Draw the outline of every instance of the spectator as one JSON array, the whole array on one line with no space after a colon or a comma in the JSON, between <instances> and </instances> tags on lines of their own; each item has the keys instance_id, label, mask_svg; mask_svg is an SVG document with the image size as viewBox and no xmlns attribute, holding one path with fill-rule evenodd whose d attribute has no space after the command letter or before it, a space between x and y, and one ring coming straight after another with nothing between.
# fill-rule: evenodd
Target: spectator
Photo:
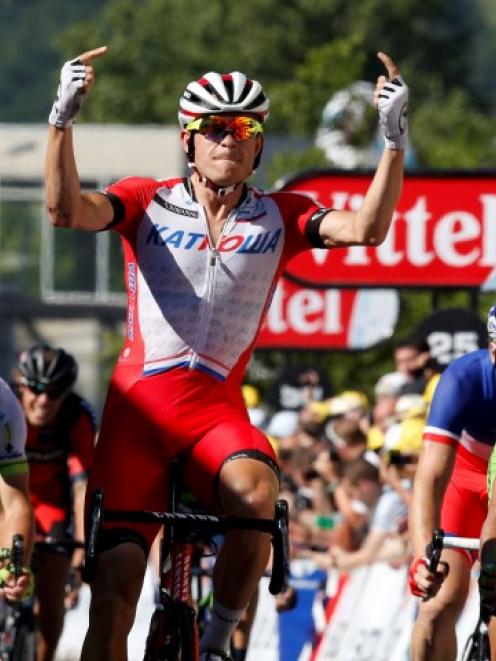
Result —
<instances>
[{"instance_id":1,"label":"spectator","mask_svg":"<svg viewBox=\"0 0 496 661\"><path fill-rule=\"evenodd\" d=\"M334 449L339 461L343 463L356 459L363 455L367 449L367 436L361 429L359 420L354 420L343 415L329 422L326 427L326 435Z\"/></svg>"},{"instance_id":2,"label":"spectator","mask_svg":"<svg viewBox=\"0 0 496 661\"><path fill-rule=\"evenodd\" d=\"M411 393L422 394L426 385L424 373L424 366L430 355L429 345L426 340L413 336L399 341L395 346L393 354L396 370L405 376L406 382L402 390L403 394Z\"/></svg>"},{"instance_id":3,"label":"spectator","mask_svg":"<svg viewBox=\"0 0 496 661\"><path fill-rule=\"evenodd\" d=\"M388 428L395 420L395 409L396 403L401 393L401 388L407 381L406 376L399 372L391 372L385 374L379 378L374 388L375 401L372 410L372 424L367 433L368 443L368 447L373 450L380 450L384 443L384 436Z\"/></svg>"},{"instance_id":4,"label":"spectator","mask_svg":"<svg viewBox=\"0 0 496 661\"><path fill-rule=\"evenodd\" d=\"M417 454L421 451L423 430L426 422L427 404L423 396L416 394L400 396L395 405L395 416L396 422L389 426L385 433L384 442L384 447L386 450L393 449L405 453L413 452Z\"/></svg>"},{"instance_id":5,"label":"spectator","mask_svg":"<svg viewBox=\"0 0 496 661\"><path fill-rule=\"evenodd\" d=\"M269 391L267 399L270 406L276 411L283 409L286 410L298 410L303 406L312 401L321 401L329 397L332 392L329 378L326 372L319 367L311 366L289 366L284 369L275 381Z\"/></svg>"},{"instance_id":6,"label":"spectator","mask_svg":"<svg viewBox=\"0 0 496 661\"><path fill-rule=\"evenodd\" d=\"M385 557L381 553L388 538L397 537L405 528L405 523L407 516L407 508L399 494L393 489L384 485L380 478L380 471L377 467L364 458L359 458L343 467L343 486L348 492L351 497L360 501L368 508L370 517L367 534L362 544L357 550L349 552L342 549L337 546L331 546L327 552L314 552L310 555L321 567L329 569L333 567L343 571L348 571L356 567L370 564Z\"/></svg>"},{"instance_id":7,"label":"spectator","mask_svg":"<svg viewBox=\"0 0 496 661\"><path fill-rule=\"evenodd\" d=\"M247 383L242 386L242 393L251 423L257 427L263 429L267 421L268 415L266 408L263 405L261 391L254 385Z\"/></svg>"}]
</instances>

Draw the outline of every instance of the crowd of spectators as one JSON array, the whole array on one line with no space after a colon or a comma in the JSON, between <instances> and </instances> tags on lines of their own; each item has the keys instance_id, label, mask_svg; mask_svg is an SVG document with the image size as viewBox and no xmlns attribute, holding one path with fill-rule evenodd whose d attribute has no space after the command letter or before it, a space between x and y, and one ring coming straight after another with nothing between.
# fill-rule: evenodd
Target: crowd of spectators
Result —
<instances>
[{"instance_id":1,"label":"crowd of spectators","mask_svg":"<svg viewBox=\"0 0 496 661\"><path fill-rule=\"evenodd\" d=\"M281 471L282 497L288 500L290 512L290 544L293 558L311 558L318 566L346 571L381 560L396 566L410 562L410 552L407 533L408 507L429 404L440 372L439 367L429 354L428 346L413 337L396 344L393 352L395 371L382 375L375 384L372 398L360 391L348 389L329 397L329 386L320 369L312 366L296 369L280 376L276 383L277 389L264 401L254 385L244 385L244 394L252 422L263 429L273 444L277 454Z\"/></svg>"}]
</instances>

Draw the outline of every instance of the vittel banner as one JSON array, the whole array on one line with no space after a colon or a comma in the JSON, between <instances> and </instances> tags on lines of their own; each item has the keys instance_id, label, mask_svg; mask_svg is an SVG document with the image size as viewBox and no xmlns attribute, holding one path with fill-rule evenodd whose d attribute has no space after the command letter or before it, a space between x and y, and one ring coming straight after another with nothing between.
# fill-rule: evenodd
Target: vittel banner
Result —
<instances>
[{"instance_id":1,"label":"vittel banner","mask_svg":"<svg viewBox=\"0 0 496 661\"><path fill-rule=\"evenodd\" d=\"M418 174L405 176L404 187L385 243L375 248L356 246L327 251L319 249L304 252L291 261L286 270L286 276L305 286L430 287L480 287L485 290L496 290L496 172ZM358 210L373 175L325 171L304 173L287 182L281 190L301 191L309 194L326 207L337 209Z\"/></svg>"},{"instance_id":2,"label":"vittel banner","mask_svg":"<svg viewBox=\"0 0 496 661\"><path fill-rule=\"evenodd\" d=\"M399 308L398 293L394 290L377 289L361 290L302 287L282 277L278 284L257 343L258 348L293 348L298 347L318 349L340 348L365 349L390 336L394 330L398 318Z\"/></svg>"}]
</instances>

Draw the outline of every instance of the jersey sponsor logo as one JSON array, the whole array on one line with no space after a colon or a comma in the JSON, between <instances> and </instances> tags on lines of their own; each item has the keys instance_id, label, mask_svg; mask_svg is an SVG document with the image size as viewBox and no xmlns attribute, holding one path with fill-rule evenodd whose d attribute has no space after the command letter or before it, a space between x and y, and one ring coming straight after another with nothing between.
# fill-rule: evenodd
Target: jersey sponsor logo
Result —
<instances>
[{"instance_id":1,"label":"jersey sponsor logo","mask_svg":"<svg viewBox=\"0 0 496 661\"><path fill-rule=\"evenodd\" d=\"M192 218L198 218L198 211L186 209L170 203L162 198L156 194L153 199L153 201L160 205L163 208L172 213Z\"/></svg>"},{"instance_id":2,"label":"jersey sponsor logo","mask_svg":"<svg viewBox=\"0 0 496 661\"><path fill-rule=\"evenodd\" d=\"M275 252L281 237L282 229L280 228L274 231L225 236L221 240L217 248L219 252L232 252L254 254L262 254L270 251ZM208 237L203 233L188 232L183 230L175 230L155 223L151 229L145 243L161 247L166 246L186 250L205 250L209 247Z\"/></svg>"},{"instance_id":3,"label":"jersey sponsor logo","mask_svg":"<svg viewBox=\"0 0 496 661\"><path fill-rule=\"evenodd\" d=\"M130 293L136 293L136 265L133 261L127 264L128 280L128 285Z\"/></svg>"},{"instance_id":4,"label":"jersey sponsor logo","mask_svg":"<svg viewBox=\"0 0 496 661\"><path fill-rule=\"evenodd\" d=\"M251 201L243 205L238 209L237 214L237 220L245 222L257 220L262 217L267 213L265 205L262 199L253 197Z\"/></svg>"},{"instance_id":5,"label":"jersey sponsor logo","mask_svg":"<svg viewBox=\"0 0 496 661\"><path fill-rule=\"evenodd\" d=\"M134 321L135 315L136 293L136 264L130 261L127 265L129 300L127 316L127 336L130 341L134 340Z\"/></svg>"}]
</instances>

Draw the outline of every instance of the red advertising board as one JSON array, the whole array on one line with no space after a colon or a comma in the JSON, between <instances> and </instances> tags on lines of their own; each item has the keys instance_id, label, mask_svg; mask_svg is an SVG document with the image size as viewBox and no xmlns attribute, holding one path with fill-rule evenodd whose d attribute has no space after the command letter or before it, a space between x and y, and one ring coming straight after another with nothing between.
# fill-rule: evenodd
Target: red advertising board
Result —
<instances>
[{"instance_id":1,"label":"red advertising board","mask_svg":"<svg viewBox=\"0 0 496 661\"><path fill-rule=\"evenodd\" d=\"M279 281L260 336L257 344L257 348L266 348L365 349L390 336L393 332L398 318L399 304L397 292L393 289L385 290L378 289L366 290L311 288L301 287L283 277Z\"/></svg>"},{"instance_id":2,"label":"red advertising board","mask_svg":"<svg viewBox=\"0 0 496 661\"><path fill-rule=\"evenodd\" d=\"M487 289L496 289L496 245L496 172L462 173L445 173L405 175L404 186L387 239L381 246L374 248L356 246L328 251L316 249L300 254L287 265L286 276L306 286L351 287L483 287ZM331 171L306 172L285 183L282 190L302 191L313 196L325 207L354 210L360 207L372 175Z\"/></svg>"}]
</instances>

